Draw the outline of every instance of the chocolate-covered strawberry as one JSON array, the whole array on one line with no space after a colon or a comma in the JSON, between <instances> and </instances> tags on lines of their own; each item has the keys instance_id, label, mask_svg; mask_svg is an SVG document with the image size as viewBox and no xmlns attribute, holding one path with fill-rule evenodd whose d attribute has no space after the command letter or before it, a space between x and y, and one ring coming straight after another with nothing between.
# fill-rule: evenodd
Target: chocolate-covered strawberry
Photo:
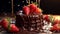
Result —
<instances>
[{"instance_id":1,"label":"chocolate-covered strawberry","mask_svg":"<svg viewBox=\"0 0 60 34\"><path fill-rule=\"evenodd\" d=\"M30 11L30 8L28 6L24 6L23 9L24 13L27 15L29 15Z\"/></svg>"},{"instance_id":2,"label":"chocolate-covered strawberry","mask_svg":"<svg viewBox=\"0 0 60 34\"><path fill-rule=\"evenodd\" d=\"M1 22L1 26L5 29L10 32L18 32L19 30L15 25L11 25L10 23L10 19L4 18Z\"/></svg>"}]
</instances>

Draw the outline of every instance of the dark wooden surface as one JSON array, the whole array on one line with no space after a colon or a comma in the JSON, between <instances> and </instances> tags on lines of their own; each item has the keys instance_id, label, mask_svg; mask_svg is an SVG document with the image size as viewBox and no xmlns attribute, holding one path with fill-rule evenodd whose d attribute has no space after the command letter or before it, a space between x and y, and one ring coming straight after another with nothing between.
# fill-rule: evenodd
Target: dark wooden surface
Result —
<instances>
[{"instance_id":1,"label":"dark wooden surface","mask_svg":"<svg viewBox=\"0 0 60 34\"><path fill-rule=\"evenodd\" d=\"M60 33L37 33L33 32L21 31L23 32L14 33L10 33L4 32L0 32L0 34L60 34Z\"/></svg>"},{"instance_id":2,"label":"dark wooden surface","mask_svg":"<svg viewBox=\"0 0 60 34\"><path fill-rule=\"evenodd\" d=\"M0 32L0 34L60 34L60 33L49 33L51 32L46 33L43 33L39 32L41 33L34 32L30 32L25 30L24 32L24 30L20 30L20 31L16 33L12 33L6 32L4 31Z\"/></svg>"},{"instance_id":3,"label":"dark wooden surface","mask_svg":"<svg viewBox=\"0 0 60 34\"><path fill-rule=\"evenodd\" d=\"M16 33L11 33L3 31L4 32L0 32L0 34L38 34L40 33L32 32L24 31L20 31Z\"/></svg>"}]
</instances>

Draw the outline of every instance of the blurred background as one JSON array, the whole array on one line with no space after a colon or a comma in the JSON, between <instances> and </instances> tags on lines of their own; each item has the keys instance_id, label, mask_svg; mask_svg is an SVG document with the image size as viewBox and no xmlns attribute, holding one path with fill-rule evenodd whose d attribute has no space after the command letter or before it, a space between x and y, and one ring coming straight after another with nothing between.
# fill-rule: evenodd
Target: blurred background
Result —
<instances>
[{"instance_id":1,"label":"blurred background","mask_svg":"<svg viewBox=\"0 0 60 34\"><path fill-rule=\"evenodd\" d=\"M40 0L40 8L42 9L44 14L60 14L60 0ZM12 0L0 0L0 15L6 14L10 14L11 16L12 10ZM18 12L20 9L21 11L23 6L28 4L28 2L25 2L28 0L13 0L13 7L14 7L13 11L15 15L17 11ZM36 1L34 0L30 0L34 2Z\"/></svg>"}]
</instances>

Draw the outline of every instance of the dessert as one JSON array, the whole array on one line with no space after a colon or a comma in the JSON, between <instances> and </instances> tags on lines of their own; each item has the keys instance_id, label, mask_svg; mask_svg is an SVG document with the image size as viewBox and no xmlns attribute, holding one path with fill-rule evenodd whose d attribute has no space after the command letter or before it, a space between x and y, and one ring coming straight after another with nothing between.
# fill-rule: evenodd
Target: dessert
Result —
<instances>
[{"instance_id":1,"label":"dessert","mask_svg":"<svg viewBox=\"0 0 60 34\"><path fill-rule=\"evenodd\" d=\"M38 6L37 8L37 4L36 6L34 3L23 7L23 11L20 11L20 13L18 12L16 16L16 26L19 27L20 27L25 30L30 31L36 32L40 32L41 29L42 31L42 23L43 25L42 20L43 18L42 11Z\"/></svg>"}]
</instances>

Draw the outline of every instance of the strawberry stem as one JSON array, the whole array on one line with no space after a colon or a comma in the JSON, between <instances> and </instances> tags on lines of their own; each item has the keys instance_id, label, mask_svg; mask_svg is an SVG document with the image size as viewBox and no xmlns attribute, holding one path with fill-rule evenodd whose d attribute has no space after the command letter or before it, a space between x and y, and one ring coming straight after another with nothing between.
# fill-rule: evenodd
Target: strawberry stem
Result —
<instances>
[{"instance_id":1,"label":"strawberry stem","mask_svg":"<svg viewBox=\"0 0 60 34\"><path fill-rule=\"evenodd\" d=\"M38 7L38 3L36 2L31 1L31 3L37 5Z\"/></svg>"}]
</instances>

